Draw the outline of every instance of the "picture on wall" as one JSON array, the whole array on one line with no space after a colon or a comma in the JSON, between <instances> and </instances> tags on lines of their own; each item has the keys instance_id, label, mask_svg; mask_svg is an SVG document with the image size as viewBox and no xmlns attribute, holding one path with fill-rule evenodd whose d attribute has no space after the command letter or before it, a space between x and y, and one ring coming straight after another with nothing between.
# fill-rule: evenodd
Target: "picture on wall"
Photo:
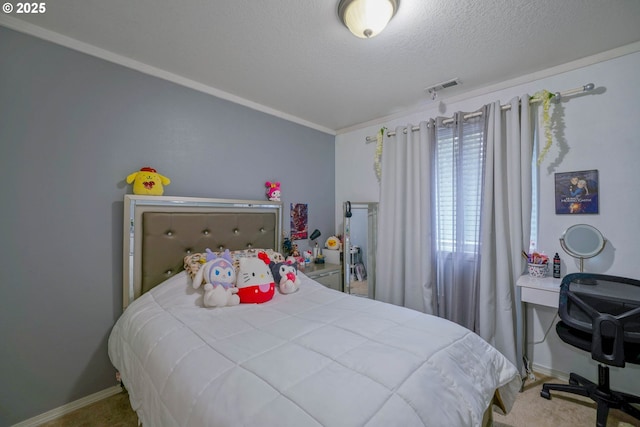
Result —
<instances>
[{"instance_id":1,"label":"picture on wall","mask_svg":"<svg viewBox=\"0 0 640 427\"><path fill-rule=\"evenodd\" d=\"M556 214L598 214L599 210L598 199L599 183L597 170L587 170L583 171L565 172L555 174L555 198Z\"/></svg>"},{"instance_id":2,"label":"picture on wall","mask_svg":"<svg viewBox=\"0 0 640 427\"><path fill-rule=\"evenodd\" d=\"M298 204L290 203L290 218L291 240L298 240L307 239L308 235L308 205L306 204L296 203Z\"/></svg>"}]
</instances>

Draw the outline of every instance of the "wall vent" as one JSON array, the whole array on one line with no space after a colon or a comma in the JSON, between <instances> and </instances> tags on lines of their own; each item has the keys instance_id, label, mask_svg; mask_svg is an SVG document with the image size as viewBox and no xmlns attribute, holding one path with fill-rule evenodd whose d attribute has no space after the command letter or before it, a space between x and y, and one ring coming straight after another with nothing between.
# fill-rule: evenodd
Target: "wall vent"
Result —
<instances>
[{"instance_id":1,"label":"wall vent","mask_svg":"<svg viewBox=\"0 0 640 427\"><path fill-rule=\"evenodd\" d=\"M440 90L455 86L461 84L460 80L457 78L442 82L432 86L425 89L425 91L433 95L435 93Z\"/></svg>"}]
</instances>

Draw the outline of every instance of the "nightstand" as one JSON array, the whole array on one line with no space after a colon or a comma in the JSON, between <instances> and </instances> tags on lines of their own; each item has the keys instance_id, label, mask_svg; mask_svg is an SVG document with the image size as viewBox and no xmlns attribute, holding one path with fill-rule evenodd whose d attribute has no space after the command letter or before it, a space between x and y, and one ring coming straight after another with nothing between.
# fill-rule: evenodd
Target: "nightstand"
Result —
<instances>
[{"instance_id":1,"label":"nightstand","mask_svg":"<svg viewBox=\"0 0 640 427\"><path fill-rule=\"evenodd\" d=\"M342 279L342 266L339 264L331 264L327 263L323 264L318 264L312 263L305 266L304 270L300 270L310 278L320 283L325 286L335 290L341 291L343 290Z\"/></svg>"}]
</instances>

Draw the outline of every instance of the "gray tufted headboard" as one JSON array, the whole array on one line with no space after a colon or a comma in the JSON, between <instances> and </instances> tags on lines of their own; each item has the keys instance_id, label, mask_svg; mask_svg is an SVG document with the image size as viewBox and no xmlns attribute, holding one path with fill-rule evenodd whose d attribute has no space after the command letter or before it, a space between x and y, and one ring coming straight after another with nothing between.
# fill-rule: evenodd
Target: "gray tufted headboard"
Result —
<instances>
[{"instance_id":1,"label":"gray tufted headboard","mask_svg":"<svg viewBox=\"0 0 640 427\"><path fill-rule=\"evenodd\" d=\"M159 196L124 195L123 308L127 307L133 300L183 269L183 259L188 253L203 252L207 248L213 250L257 248L280 250L281 246L282 206L280 202Z\"/></svg>"}]
</instances>

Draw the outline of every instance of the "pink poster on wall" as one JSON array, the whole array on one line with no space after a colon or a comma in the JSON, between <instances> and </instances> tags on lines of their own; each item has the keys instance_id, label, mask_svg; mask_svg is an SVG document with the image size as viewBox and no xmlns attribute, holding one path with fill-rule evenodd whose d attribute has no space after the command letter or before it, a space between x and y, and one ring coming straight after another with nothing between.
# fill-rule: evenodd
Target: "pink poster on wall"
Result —
<instances>
[{"instance_id":1,"label":"pink poster on wall","mask_svg":"<svg viewBox=\"0 0 640 427\"><path fill-rule=\"evenodd\" d=\"M308 235L308 205L299 203L291 203L290 208L290 216L291 240L296 240L307 239Z\"/></svg>"}]
</instances>

